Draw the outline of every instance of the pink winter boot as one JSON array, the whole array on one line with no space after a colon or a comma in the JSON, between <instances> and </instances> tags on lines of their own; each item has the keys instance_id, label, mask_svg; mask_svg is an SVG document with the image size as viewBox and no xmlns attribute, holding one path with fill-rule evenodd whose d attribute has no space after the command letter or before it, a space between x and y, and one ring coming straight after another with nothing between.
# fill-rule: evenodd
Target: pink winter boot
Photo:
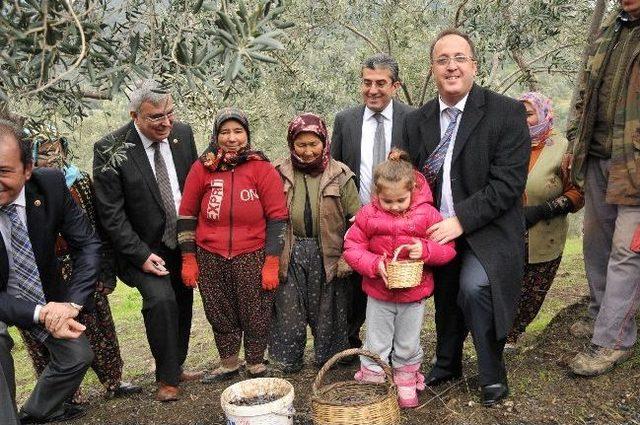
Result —
<instances>
[{"instance_id":1,"label":"pink winter boot","mask_svg":"<svg viewBox=\"0 0 640 425\"><path fill-rule=\"evenodd\" d=\"M385 375L383 371L378 372L370 369L362 365L359 371L355 373L354 378L358 381L364 382L379 383L383 383L385 380Z\"/></svg>"},{"instance_id":2,"label":"pink winter boot","mask_svg":"<svg viewBox=\"0 0 640 425\"><path fill-rule=\"evenodd\" d=\"M398 389L398 396L399 406L402 408L409 408L418 406L418 402L417 391L421 391L425 389L424 380L424 376L419 372L420 364L405 365L394 369L393 373L394 381Z\"/></svg>"}]
</instances>

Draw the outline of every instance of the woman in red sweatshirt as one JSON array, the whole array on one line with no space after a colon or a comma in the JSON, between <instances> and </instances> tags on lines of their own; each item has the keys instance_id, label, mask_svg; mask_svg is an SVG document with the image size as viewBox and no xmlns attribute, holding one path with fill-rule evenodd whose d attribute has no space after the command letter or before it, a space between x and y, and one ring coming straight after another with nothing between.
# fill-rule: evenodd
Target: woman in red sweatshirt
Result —
<instances>
[{"instance_id":1,"label":"woman in red sweatshirt","mask_svg":"<svg viewBox=\"0 0 640 425\"><path fill-rule=\"evenodd\" d=\"M424 390L424 378L419 372L423 354L420 339L424 313L424 299L432 294L434 286L433 275L430 266L444 265L455 257L453 242L442 246L426 237L426 229L443 219L433 205L432 194L423 175L414 170L405 152L394 149L387 160L376 167L374 171L371 203L363 207L356 216L354 223L346 233L344 247L344 258L353 269L363 276L362 287L367 296L365 349L377 353L385 363L391 357L395 382L398 387L398 399L401 407L414 407L418 405L417 390ZM389 289L386 284L387 276L386 265L396 249L404 244L408 247L399 258L421 259L425 265L420 283L415 287L399 289ZM361 369L356 375L357 380L380 382L384 381L384 371L369 358L361 356Z\"/></svg>"},{"instance_id":2,"label":"woman in red sweatshirt","mask_svg":"<svg viewBox=\"0 0 640 425\"><path fill-rule=\"evenodd\" d=\"M252 377L265 375L264 354L267 343L274 289L278 286L279 256L282 250L284 231L288 217L282 181L277 171L262 153L251 149L248 118L240 109L224 108L216 117L210 146L193 165L186 180L179 212L178 239L183 255L182 278L186 285L199 287L206 315L214 331L215 341L222 364L202 380L205 384L230 378L238 374L241 364L239 357L240 346L243 339L248 374Z\"/></svg>"}]
</instances>

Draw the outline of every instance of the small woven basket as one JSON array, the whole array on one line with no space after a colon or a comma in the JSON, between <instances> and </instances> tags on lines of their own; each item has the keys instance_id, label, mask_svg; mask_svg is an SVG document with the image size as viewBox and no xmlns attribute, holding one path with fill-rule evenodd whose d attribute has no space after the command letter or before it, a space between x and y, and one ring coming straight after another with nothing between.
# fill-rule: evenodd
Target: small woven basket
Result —
<instances>
[{"instance_id":1,"label":"small woven basket","mask_svg":"<svg viewBox=\"0 0 640 425\"><path fill-rule=\"evenodd\" d=\"M392 372L389 366L382 362L376 354L360 349L349 349L336 354L321 368L313 384L312 411L314 425L394 425L399 423L400 417L396 387L393 381ZM371 383L352 380L323 385L325 374L340 359L354 355L362 355L370 358L383 368L386 379L384 383Z\"/></svg>"},{"instance_id":2,"label":"small woven basket","mask_svg":"<svg viewBox=\"0 0 640 425\"><path fill-rule=\"evenodd\" d=\"M423 269L423 262L420 260L397 260L397 258L402 249L410 247L407 245L400 245L394 252L393 259L386 265L387 273L387 288L392 289L410 288L416 286L421 282Z\"/></svg>"}]
</instances>

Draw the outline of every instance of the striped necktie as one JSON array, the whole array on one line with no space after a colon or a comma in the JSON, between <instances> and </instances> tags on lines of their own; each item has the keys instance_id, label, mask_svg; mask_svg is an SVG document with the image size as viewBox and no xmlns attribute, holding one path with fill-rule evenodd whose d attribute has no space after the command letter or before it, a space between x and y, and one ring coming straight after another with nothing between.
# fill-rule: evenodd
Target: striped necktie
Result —
<instances>
[{"instance_id":1,"label":"striped necktie","mask_svg":"<svg viewBox=\"0 0 640 425\"><path fill-rule=\"evenodd\" d=\"M449 124L440 142L435 149L427 159L423 167L423 172L432 189L434 189L436 180L441 168L443 166L447 151L451 142L453 133L456 127L457 119L462 111L454 107L444 109L444 111L449 118Z\"/></svg>"},{"instance_id":2,"label":"striped necktie","mask_svg":"<svg viewBox=\"0 0 640 425\"><path fill-rule=\"evenodd\" d=\"M0 211L7 215L11 224L11 251L13 262L13 268L10 272L10 277L11 281L18 289L17 297L40 305L46 304L46 302L38 269L31 243L26 226L20 218L15 204L0 206ZM36 326L29 329L29 332L40 341L44 341L49 334L42 326Z\"/></svg>"},{"instance_id":3,"label":"striped necktie","mask_svg":"<svg viewBox=\"0 0 640 425\"><path fill-rule=\"evenodd\" d=\"M177 235L176 231L177 223L177 215L172 191L167 168L160 149L160 142L153 143L154 151L154 162L157 181L165 212L165 226L162 241L168 248L173 249L177 247Z\"/></svg>"}]
</instances>

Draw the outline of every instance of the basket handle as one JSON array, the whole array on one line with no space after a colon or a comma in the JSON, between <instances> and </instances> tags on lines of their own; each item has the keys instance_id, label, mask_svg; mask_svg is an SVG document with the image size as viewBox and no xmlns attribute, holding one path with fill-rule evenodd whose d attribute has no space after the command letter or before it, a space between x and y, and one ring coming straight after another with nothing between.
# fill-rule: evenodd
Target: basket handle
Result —
<instances>
[{"instance_id":1,"label":"basket handle","mask_svg":"<svg viewBox=\"0 0 640 425\"><path fill-rule=\"evenodd\" d=\"M402 250L411 246L410 244L405 244L398 246L394 251L392 260L390 261L396 262L398 256Z\"/></svg>"},{"instance_id":2,"label":"basket handle","mask_svg":"<svg viewBox=\"0 0 640 425\"><path fill-rule=\"evenodd\" d=\"M384 370L386 379L390 385L394 386L392 371L390 367L380 359L378 355L369 351L357 348L352 348L340 352L336 354L323 365L312 385L312 389L314 396L318 396L318 392L326 374L331 367L340 359L354 355L362 355L370 358Z\"/></svg>"}]
</instances>

